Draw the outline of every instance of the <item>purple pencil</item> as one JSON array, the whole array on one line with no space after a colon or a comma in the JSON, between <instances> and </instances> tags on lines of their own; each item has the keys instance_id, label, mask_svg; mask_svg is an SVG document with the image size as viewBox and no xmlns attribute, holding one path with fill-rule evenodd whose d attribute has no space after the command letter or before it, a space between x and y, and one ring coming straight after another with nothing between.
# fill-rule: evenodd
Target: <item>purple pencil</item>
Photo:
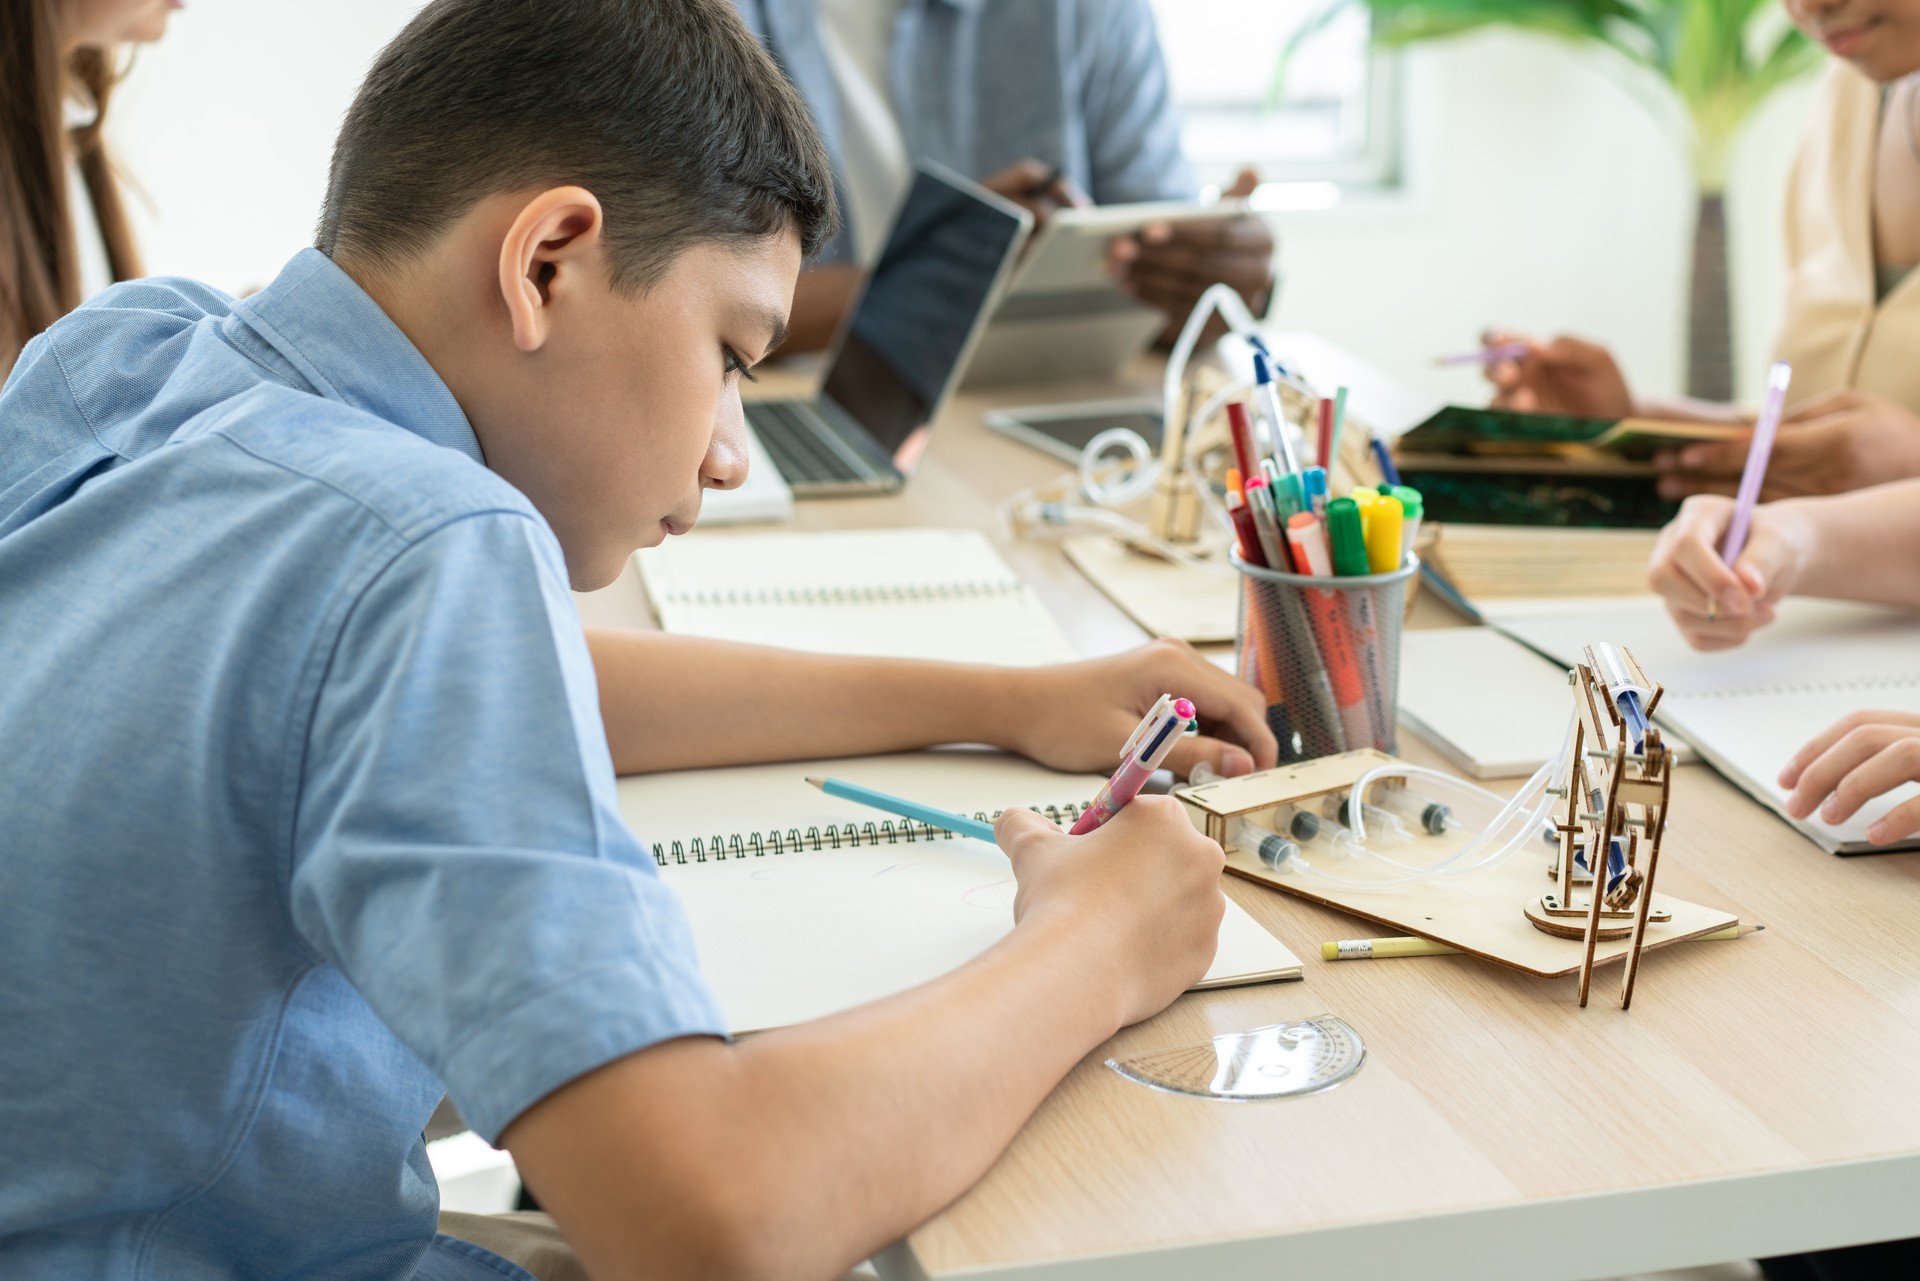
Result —
<instances>
[{"instance_id":1,"label":"purple pencil","mask_svg":"<svg viewBox=\"0 0 1920 1281\"><path fill-rule=\"evenodd\" d=\"M1515 341L1501 344L1489 345L1473 351L1439 356L1434 357L1434 364L1441 366L1468 364L1491 364L1509 360L1518 360L1528 355L1531 349L1528 343Z\"/></svg>"},{"instance_id":2,"label":"purple pencil","mask_svg":"<svg viewBox=\"0 0 1920 1281\"><path fill-rule=\"evenodd\" d=\"M1722 561L1731 566L1744 548L1752 515L1768 465L1783 408L1785 395L1791 376L1791 367L1786 361L1776 361L1769 371L1766 397L1750 445L1736 499L1735 509L1721 549Z\"/></svg>"}]
</instances>

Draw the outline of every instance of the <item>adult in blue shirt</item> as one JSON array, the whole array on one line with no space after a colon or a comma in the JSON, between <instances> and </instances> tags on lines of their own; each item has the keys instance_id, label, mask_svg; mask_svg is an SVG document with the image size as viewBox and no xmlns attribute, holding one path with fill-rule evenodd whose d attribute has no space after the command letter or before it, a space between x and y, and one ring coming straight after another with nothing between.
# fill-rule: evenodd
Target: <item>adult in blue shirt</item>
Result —
<instances>
[{"instance_id":1,"label":"adult in blue shirt","mask_svg":"<svg viewBox=\"0 0 1920 1281\"><path fill-rule=\"evenodd\" d=\"M613 771L903 748L929 739L994 741L1070 769L1096 767L1160 689L1184 689L1253 751L1210 739L1186 756L1271 762L1256 695L1177 648L1029 673L801 655L654 635L583 635L568 592L610 582L633 550L691 525L704 487L739 483L743 440L738 380L777 340L801 260L834 225L827 162L797 97L722 0L434 0L379 57L342 126L318 237L266 290L241 302L186 281L126 282L60 320L27 345L0 398L0 944L0 1272L11 1281L82 1277L526 1278L438 1205L420 1129L444 1089L481 1134L504 1143L593 1276L827 1275L914 1226L977 1178L1058 1078L1116 1027L1160 1008L1205 969L1215 948L1221 857L1168 803L1140 802L1093 836L1069 839L1030 813L998 829L1021 884L1016 925L1003 944L935 983L849 1015L733 1044L700 976L681 912L614 808Z\"/></svg>"},{"instance_id":2,"label":"adult in blue shirt","mask_svg":"<svg viewBox=\"0 0 1920 1281\"><path fill-rule=\"evenodd\" d=\"M826 143L847 223L800 279L786 352L825 346L883 244L892 212L910 182L913 159L930 158L1028 206L1040 221L1061 205L1193 199L1199 190L1183 153L1165 66L1148 0L735 0L735 5L800 90ZM1181 322L1205 287L1222 280L1234 286L1258 313L1271 299L1273 241L1261 220L1250 216L1223 222L1163 225L1116 245L1115 268L1127 288ZM1230 191L1249 195L1256 177L1247 171Z\"/></svg>"}]
</instances>

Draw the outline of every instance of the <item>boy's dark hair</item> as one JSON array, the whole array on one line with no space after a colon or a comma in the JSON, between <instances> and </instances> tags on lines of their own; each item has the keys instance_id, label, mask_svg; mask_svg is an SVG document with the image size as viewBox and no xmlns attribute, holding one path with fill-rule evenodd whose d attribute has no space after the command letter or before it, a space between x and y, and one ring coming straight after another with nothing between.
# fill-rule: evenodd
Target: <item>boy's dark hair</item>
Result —
<instances>
[{"instance_id":1,"label":"boy's dark hair","mask_svg":"<svg viewBox=\"0 0 1920 1281\"><path fill-rule=\"evenodd\" d=\"M487 195L529 188L579 184L601 201L614 287L634 290L658 283L679 253L697 243L751 239L795 228L809 257L836 231L831 164L803 101L725 0L434 0L378 55L345 118L334 151L316 246L329 256L391 267L427 248L449 225Z\"/></svg>"}]
</instances>

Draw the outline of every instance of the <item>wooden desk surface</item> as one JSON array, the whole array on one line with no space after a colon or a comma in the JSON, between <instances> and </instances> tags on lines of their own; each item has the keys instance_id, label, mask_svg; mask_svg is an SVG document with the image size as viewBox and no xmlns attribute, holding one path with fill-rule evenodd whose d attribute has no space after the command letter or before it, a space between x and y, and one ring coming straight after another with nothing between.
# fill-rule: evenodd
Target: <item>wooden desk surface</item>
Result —
<instances>
[{"instance_id":1,"label":"wooden desk surface","mask_svg":"<svg viewBox=\"0 0 1920 1281\"><path fill-rule=\"evenodd\" d=\"M1920 1234L1920 858L1827 856L1702 765L1679 770L1661 887L1768 927L1740 941L1682 945L1647 955L1631 1012L1615 1008L1604 969L1589 1009L1574 1005L1574 980L1539 981L1463 957L1323 963L1320 942L1375 933L1367 923L1229 878L1228 892L1306 960L1306 981L1192 995L1096 1050L1070 1074L977 1187L880 1259L886 1276L1210 1277L1339 1276L1592 1277ZM1327 1012L1341 1016L1365 1038L1368 1060L1356 1077L1327 1094L1261 1103L1223 1104L1150 1092L1103 1068L1108 1055L1182 1046L1219 1033ZM985 399L966 397L944 416L921 472L898 497L799 503L796 528L908 525L994 526L994 506L1010 492L1060 474L1060 464L978 425ZM996 538L1005 555L1036 587L1083 652L1112 652L1142 635L1048 543ZM614 586L580 600L588 624L649 625L632 569ZM1402 734L1403 756L1438 765L1416 738ZM1417 622L1453 621L1424 601Z\"/></svg>"}]
</instances>

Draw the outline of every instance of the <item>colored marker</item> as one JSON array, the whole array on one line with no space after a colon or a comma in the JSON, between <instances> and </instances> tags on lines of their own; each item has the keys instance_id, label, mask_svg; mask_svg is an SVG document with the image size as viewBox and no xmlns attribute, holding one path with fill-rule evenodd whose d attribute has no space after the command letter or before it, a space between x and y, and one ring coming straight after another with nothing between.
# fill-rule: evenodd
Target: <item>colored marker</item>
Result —
<instances>
[{"instance_id":1,"label":"colored marker","mask_svg":"<svg viewBox=\"0 0 1920 1281\"><path fill-rule=\"evenodd\" d=\"M1197 711L1189 700L1163 694L1123 746L1120 754L1122 763L1069 831L1073 835L1082 835L1093 831L1107 822L1134 798L1171 751L1187 724L1193 721Z\"/></svg>"},{"instance_id":2,"label":"colored marker","mask_svg":"<svg viewBox=\"0 0 1920 1281\"><path fill-rule=\"evenodd\" d=\"M1328 505L1327 523L1333 569L1337 577L1366 576L1369 570L1359 506L1354 498L1333 498Z\"/></svg>"},{"instance_id":3,"label":"colored marker","mask_svg":"<svg viewBox=\"0 0 1920 1281\"><path fill-rule=\"evenodd\" d=\"M1417 489L1403 485L1392 488L1392 496L1400 502L1403 514L1402 541L1402 558L1411 553L1423 518L1423 497Z\"/></svg>"},{"instance_id":4,"label":"colored marker","mask_svg":"<svg viewBox=\"0 0 1920 1281\"><path fill-rule=\"evenodd\" d=\"M1264 477L1257 477L1247 485L1245 497L1251 512L1257 539L1266 567L1283 572L1290 572L1292 567L1283 543L1269 485Z\"/></svg>"},{"instance_id":5,"label":"colored marker","mask_svg":"<svg viewBox=\"0 0 1920 1281\"><path fill-rule=\"evenodd\" d=\"M1366 736L1356 741L1349 730L1349 746L1381 746L1392 730L1384 697L1383 678L1372 599L1366 589L1343 593L1348 611L1345 621L1347 642L1356 655L1361 674L1360 690L1364 703L1362 714L1369 728ZM1359 508L1353 499L1333 499L1328 506L1328 527L1334 571L1337 577L1366 576L1370 571Z\"/></svg>"},{"instance_id":6,"label":"colored marker","mask_svg":"<svg viewBox=\"0 0 1920 1281\"><path fill-rule=\"evenodd\" d=\"M1263 568L1268 568L1260 545L1252 511L1242 493L1230 489L1226 496L1225 505L1234 526L1239 553L1242 559L1250 564Z\"/></svg>"},{"instance_id":7,"label":"colored marker","mask_svg":"<svg viewBox=\"0 0 1920 1281\"><path fill-rule=\"evenodd\" d=\"M1318 431L1315 456L1316 462L1323 467L1327 466L1331 453L1334 404L1333 399L1322 397L1317 404Z\"/></svg>"},{"instance_id":8,"label":"colored marker","mask_svg":"<svg viewBox=\"0 0 1920 1281\"><path fill-rule=\"evenodd\" d=\"M1300 513L1288 521L1287 535L1295 563L1302 567L1301 573L1319 577L1332 576L1332 565L1324 531L1319 521L1310 513Z\"/></svg>"},{"instance_id":9,"label":"colored marker","mask_svg":"<svg viewBox=\"0 0 1920 1281\"><path fill-rule=\"evenodd\" d=\"M1244 403L1231 400L1226 406L1231 443L1240 476L1245 480L1258 474L1253 428Z\"/></svg>"},{"instance_id":10,"label":"colored marker","mask_svg":"<svg viewBox=\"0 0 1920 1281\"><path fill-rule=\"evenodd\" d=\"M1367 511L1365 527L1365 542L1370 573L1389 573L1399 568L1403 553L1403 510L1398 499L1382 495Z\"/></svg>"},{"instance_id":11,"label":"colored marker","mask_svg":"<svg viewBox=\"0 0 1920 1281\"><path fill-rule=\"evenodd\" d=\"M848 800L868 807L908 818L930 826L993 844L997 842L992 826L974 819L830 777L824 778L808 776L806 781L828 795Z\"/></svg>"},{"instance_id":12,"label":"colored marker","mask_svg":"<svg viewBox=\"0 0 1920 1281\"><path fill-rule=\"evenodd\" d=\"M1328 457L1320 461L1330 475L1338 463L1340 444L1345 421L1349 391L1345 385L1336 388L1333 428Z\"/></svg>"},{"instance_id":13,"label":"colored marker","mask_svg":"<svg viewBox=\"0 0 1920 1281\"><path fill-rule=\"evenodd\" d=\"M1317 466L1305 468L1300 479L1305 502L1302 510L1309 510L1316 518L1324 519L1325 505L1329 496L1327 468Z\"/></svg>"}]
</instances>

